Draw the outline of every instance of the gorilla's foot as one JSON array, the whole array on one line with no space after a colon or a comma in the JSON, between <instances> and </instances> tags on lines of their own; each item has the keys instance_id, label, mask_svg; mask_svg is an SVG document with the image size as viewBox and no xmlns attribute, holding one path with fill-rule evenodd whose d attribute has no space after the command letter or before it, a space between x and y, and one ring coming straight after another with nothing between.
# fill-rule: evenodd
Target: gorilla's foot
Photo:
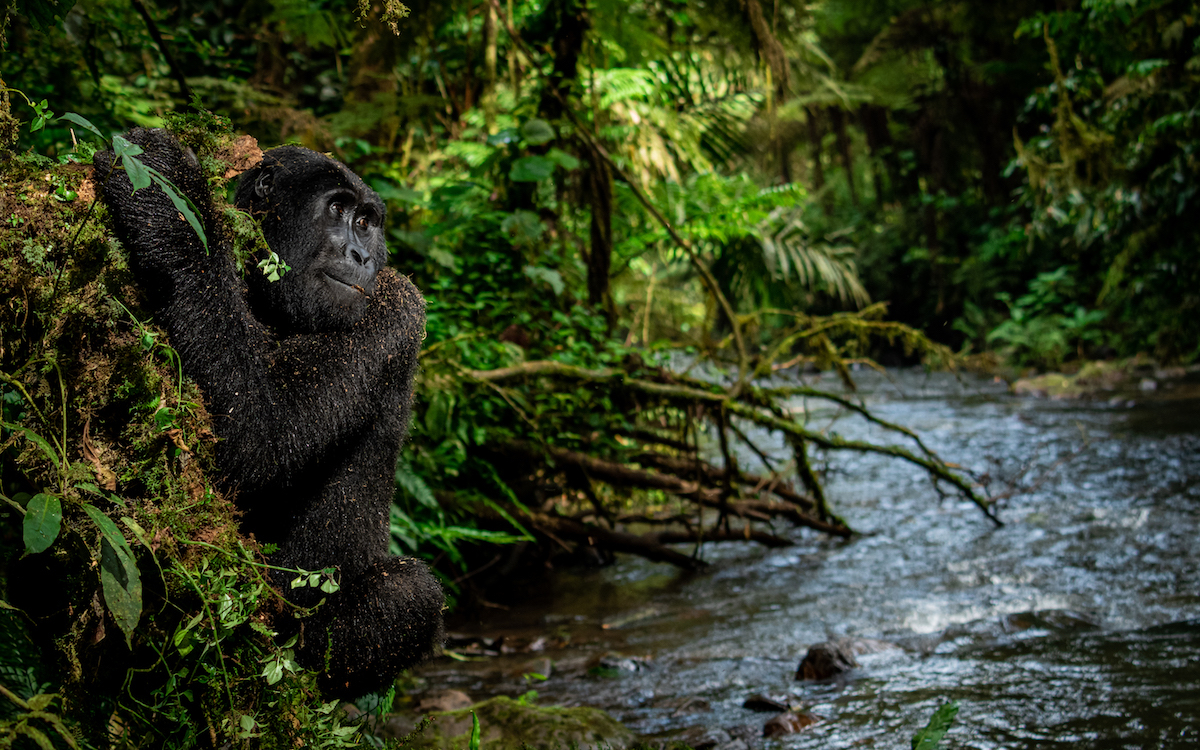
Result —
<instances>
[{"instance_id":1,"label":"gorilla's foot","mask_svg":"<svg viewBox=\"0 0 1200 750\"><path fill-rule=\"evenodd\" d=\"M355 580L343 584L342 591L323 607L327 612L317 614L315 633L307 627L300 657L304 665L323 673L318 682L326 695L349 699L369 693L386 691L401 671L417 664L434 653L444 640L442 611L445 599L442 587L423 562L412 558L391 557L376 562Z\"/></svg>"}]
</instances>

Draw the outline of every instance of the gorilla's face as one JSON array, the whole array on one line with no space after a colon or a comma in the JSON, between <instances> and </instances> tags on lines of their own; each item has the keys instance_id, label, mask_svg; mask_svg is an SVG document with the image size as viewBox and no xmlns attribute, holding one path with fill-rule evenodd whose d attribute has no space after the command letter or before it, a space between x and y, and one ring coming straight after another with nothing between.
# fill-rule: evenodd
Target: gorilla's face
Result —
<instances>
[{"instance_id":1,"label":"gorilla's face","mask_svg":"<svg viewBox=\"0 0 1200 750\"><path fill-rule=\"evenodd\" d=\"M320 242L312 259L298 257L296 261L307 266L291 280L304 285L306 296L322 299L330 310L345 311L345 322L354 322L360 317L368 299L374 292L377 273L386 262L386 249L382 232L383 205L374 194L362 195L341 186L315 196L311 210L311 226L320 227L318 235ZM280 282L287 282L286 274Z\"/></svg>"},{"instance_id":2,"label":"gorilla's face","mask_svg":"<svg viewBox=\"0 0 1200 750\"><path fill-rule=\"evenodd\" d=\"M343 165L321 154L296 147L283 147L267 152L261 165L245 175L239 185L236 204L263 219L263 232L270 246L290 268L278 282L269 282L254 272L249 279L256 315L283 332L308 333L351 328L361 317L375 288L377 274L386 262L386 246L383 236L384 205L378 195Z\"/></svg>"}]
</instances>

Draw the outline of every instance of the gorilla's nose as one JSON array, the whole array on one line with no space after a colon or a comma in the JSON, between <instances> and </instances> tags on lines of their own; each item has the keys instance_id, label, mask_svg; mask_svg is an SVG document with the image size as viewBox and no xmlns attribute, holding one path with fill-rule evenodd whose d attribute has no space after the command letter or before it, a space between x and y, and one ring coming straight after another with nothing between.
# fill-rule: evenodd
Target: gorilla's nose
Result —
<instances>
[{"instance_id":1,"label":"gorilla's nose","mask_svg":"<svg viewBox=\"0 0 1200 750\"><path fill-rule=\"evenodd\" d=\"M353 241L347 243L344 254L347 260L351 261L354 265L365 269L369 274L373 275L376 269L376 265L373 257L369 251L362 245Z\"/></svg>"}]
</instances>

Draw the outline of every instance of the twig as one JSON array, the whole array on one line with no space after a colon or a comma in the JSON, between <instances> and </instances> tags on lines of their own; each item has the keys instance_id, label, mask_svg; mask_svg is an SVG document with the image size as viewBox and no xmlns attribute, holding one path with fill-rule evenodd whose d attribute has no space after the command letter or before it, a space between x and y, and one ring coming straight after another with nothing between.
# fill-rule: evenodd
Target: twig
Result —
<instances>
[{"instance_id":1,"label":"twig","mask_svg":"<svg viewBox=\"0 0 1200 750\"><path fill-rule=\"evenodd\" d=\"M157 25L142 0L129 0L133 6L142 17L152 38L170 69L179 86L185 104L190 104L193 96L190 87L182 70L175 61L162 37Z\"/></svg>"}]
</instances>

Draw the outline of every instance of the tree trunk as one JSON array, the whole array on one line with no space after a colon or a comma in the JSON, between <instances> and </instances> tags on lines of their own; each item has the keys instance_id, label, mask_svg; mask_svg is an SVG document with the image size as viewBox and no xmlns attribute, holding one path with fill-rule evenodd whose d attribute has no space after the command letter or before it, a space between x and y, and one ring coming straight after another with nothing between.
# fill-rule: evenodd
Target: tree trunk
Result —
<instances>
[{"instance_id":1,"label":"tree trunk","mask_svg":"<svg viewBox=\"0 0 1200 750\"><path fill-rule=\"evenodd\" d=\"M484 19L484 58L485 78L484 89L480 96L485 118L486 128L489 135L496 133L496 97L495 90L497 78L497 22L495 9L490 3L486 3Z\"/></svg>"},{"instance_id":2,"label":"tree trunk","mask_svg":"<svg viewBox=\"0 0 1200 750\"><path fill-rule=\"evenodd\" d=\"M899 170L892 148L893 142L888 124L887 108L876 105L863 105L859 110L859 121L865 135L869 152L872 158L872 176L876 197L876 204L881 208L889 196L888 188L895 183ZM883 178L883 171L887 172L887 183Z\"/></svg>"},{"instance_id":3,"label":"tree trunk","mask_svg":"<svg viewBox=\"0 0 1200 750\"><path fill-rule=\"evenodd\" d=\"M852 203L857 207L859 203L853 172L853 163L850 143L847 131L845 112L837 106L829 109L832 124L835 132L838 151L844 168L849 191Z\"/></svg>"},{"instance_id":4,"label":"tree trunk","mask_svg":"<svg viewBox=\"0 0 1200 750\"><path fill-rule=\"evenodd\" d=\"M826 183L822 160L822 143L823 133L819 118L820 109L813 107L806 107L811 158L813 165L813 186L816 192L823 193ZM827 195L822 194L821 203L825 214L829 215L832 209Z\"/></svg>"},{"instance_id":5,"label":"tree trunk","mask_svg":"<svg viewBox=\"0 0 1200 750\"><path fill-rule=\"evenodd\" d=\"M758 53L770 68L776 95L780 103L785 99L790 89L790 68L785 50L772 31L764 16L759 0L741 0L741 5L747 16Z\"/></svg>"},{"instance_id":6,"label":"tree trunk","mask_svg":"<svg viewBox=\"0 0 1200 750\"><path fill-rule=\"evenodd\" d=\"M610 326L615 323L616 317L614 305L609 287L609 278L613 246L612 223L613 194L612 187L612 175L606 160L589 148L587 152L590 163L588 171L588 190L591 201L590 250L585 260L587 264L587 279L589 304L598 309L602 309Z\"/></svg>"},{"instance_id":7,"label":"tree trunk","mask_svg":"<svg viewBox=\"0 0 1200 750\"><path fill-rule=\"evenodd\" d=\"M586 0L553 0L542 13L553 16L553 34L550 44L553 56L553 66L549 78L549 86L543 94L539 107L540 112L548 119L556 119L562 115L562 103L553 91L559 92L564 100L569 98L571 88L578 74L578 61L582 51L586 33L590 26Z\"/></svg>"}]
</instances>

